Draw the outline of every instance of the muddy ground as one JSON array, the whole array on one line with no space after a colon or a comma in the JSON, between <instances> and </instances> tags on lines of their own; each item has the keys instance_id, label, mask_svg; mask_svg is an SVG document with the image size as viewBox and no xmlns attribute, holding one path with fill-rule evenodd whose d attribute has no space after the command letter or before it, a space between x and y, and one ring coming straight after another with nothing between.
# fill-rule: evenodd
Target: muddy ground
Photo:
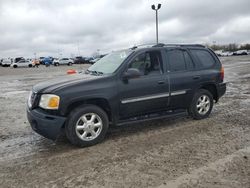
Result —
<instances>
[{"instance_id":1,"label":"muddy ground","mask_svg":"<svg viewBox=\"0 0 250 188\"><path fill-rule=\"evenodd\" d=\"M225 69L225 79L228 84L227 93L214 107L212 113L208 119L197 121L187 117L143 123L111 129L103 142L95 146L80 149L71 145L64 139L53 142L42 137L32 131L27 121L25 110L27 96L33 84L55 77L62 76L69 67L29 68L12 69L0 67L0 183L0 187L172 187L245 187L250 188L250 55L240 57L226 57L221 59ZM89 65L73 65L78 69L85 69Z\"/></svg>"}]
</instances>

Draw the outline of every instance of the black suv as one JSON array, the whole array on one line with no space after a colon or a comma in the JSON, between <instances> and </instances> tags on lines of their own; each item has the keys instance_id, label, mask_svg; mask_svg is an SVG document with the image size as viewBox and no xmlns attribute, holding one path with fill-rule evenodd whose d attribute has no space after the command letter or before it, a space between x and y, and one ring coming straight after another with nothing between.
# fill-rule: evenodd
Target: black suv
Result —
<instances>
[{"instance_id":1,"label":"black suv","mask_svg":"<svg viewBox=\"0 0 250 188\"><path fill-rule=\"evenodd\" d=\"M98 61L84 72L51 81L41 83L34 86L28 100L27 115L33 130L47 138L55 140L63 130L71 143L82 147L95 144L103 140L110 125L119 125L179 115L188 112L190 116L196 119L202 119L208 117L213 107L214 101L217 102L226 90L226 85L223 81L224 77L224 71L221 63L213 51L201 45L173 45L160 44L152 46L139 47L113 52Z\"/></svg>"}]
</instances>

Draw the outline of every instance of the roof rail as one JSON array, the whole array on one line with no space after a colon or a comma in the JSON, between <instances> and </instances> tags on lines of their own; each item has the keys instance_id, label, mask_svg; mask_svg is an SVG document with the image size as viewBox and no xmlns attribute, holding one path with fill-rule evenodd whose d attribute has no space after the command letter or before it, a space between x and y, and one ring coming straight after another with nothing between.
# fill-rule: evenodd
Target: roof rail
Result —
<instances>
[{"instance_id":1,"label":"roof rail","mask_svg":"<svg viewBox=\"0 0 250 188\"><path fill-rule=\"evenodd\" d=\"M166 44L163 46L171 46L176 47L174 46L179 47L206 47L204 45L198 44Z\"/></svg>"},{"instance_id":2,"label":"roof rail","mask_svg":"<svg viewBox=\"0 0 250 188\"><path fill-rule=\"evenodd\" d=\"M133 50L137 48L139 48L142 47L140 48L145 47L153 47L151 46L155 45L155 43L146 43L148 44L143 44L135 45L129 49Z\"/></svg>"},{"instance_id":3,"label":"roof rail","mask_svg":"<svg viewBox=\"0 0 250 188\"><path fill-rule=\"evenodd\" d=\"M154 47L164 47L166 45L163 43L158 43L158 44L151 46Z\"/></svg>"},{"instance_id":4,"label":"roof rail","mask_svg":"<svg viewBox=\"0 0 250 188\"><path fill-rule=\"evenodd\" d=\"M153 46L151 47L206 47L204 45L198 44L169 44L159 43Z\"/></svg>"},{"instance_id":5,"label":"roof rail","mask_svg":"<svg viewBox=\"0 0 250 188\"><path fill-rule=\"evenodd\" d=\"M129 49L134 50L138 48L149 47L200 47L205 48L206 46L199 44L171 44L157 43L159 44L151 43L147 43L149 44L145 44L135 45Z\"/></svg>"}]
</instances>

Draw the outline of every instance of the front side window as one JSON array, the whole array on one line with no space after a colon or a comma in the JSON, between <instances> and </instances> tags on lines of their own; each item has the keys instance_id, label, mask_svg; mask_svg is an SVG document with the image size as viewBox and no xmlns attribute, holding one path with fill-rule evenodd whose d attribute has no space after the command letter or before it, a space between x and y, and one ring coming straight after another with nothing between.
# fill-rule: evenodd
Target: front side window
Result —
<instances>
[{"instance_id":1,"label":"front side window","mask_svg":"<svg viewBox=\"0 0 250 188\"><path fill-rule=\"evenodd\" d=\"M128 68L135 68L139 70L142 76L145 75L154 75L161 74L162 72L162 62L161 53L157 51L154 51L150 52L146 52L139 55L134 58L131 62Z\"/></svg>"}]
</instances>

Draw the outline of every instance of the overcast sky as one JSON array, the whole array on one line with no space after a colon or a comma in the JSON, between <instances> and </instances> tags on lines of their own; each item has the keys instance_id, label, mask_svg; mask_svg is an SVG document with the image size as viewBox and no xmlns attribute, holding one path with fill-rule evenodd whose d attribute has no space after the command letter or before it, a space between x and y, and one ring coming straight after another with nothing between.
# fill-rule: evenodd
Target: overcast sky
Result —
<instances>
[{"instance_id":1,"label":"overcast sky","mask_svg":"<svg viewBox=\"0 0 250 188\"><path fill-rule=\"evenodd\" d=\"M159 1L145 0L0 0L0 57L8 57L23 56L34 57L34 52L39 56L58 56L58 54L63 54L63 56L76 55L90 55L99 49L101 53L105 53L111 50L130 47L136 44L155 42L155 14L150 7L152 3L162 2L162 7L159 12L159 41L167 43L211 43L215 40L217 44L234 43L250 43L250 0L163 0Z\"/></svg>"}]
</instances>

